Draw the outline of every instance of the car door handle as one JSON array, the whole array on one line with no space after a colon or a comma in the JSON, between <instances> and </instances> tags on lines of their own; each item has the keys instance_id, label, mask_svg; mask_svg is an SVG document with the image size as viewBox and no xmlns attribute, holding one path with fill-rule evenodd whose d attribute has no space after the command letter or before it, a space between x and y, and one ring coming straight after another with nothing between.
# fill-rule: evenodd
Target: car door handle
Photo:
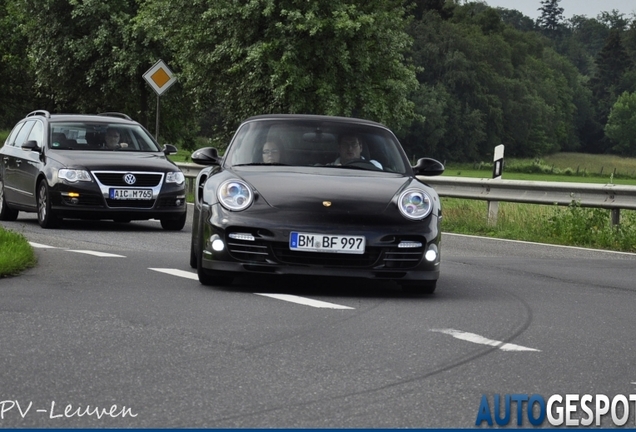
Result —
<instances>
[{"instance_id":1,"label":"car door handle","mask_svg":"<svg viewBox=\"0 0 636 432\"><path fill-rule=\"evenodd\" d=\"M9 161L9 160L8 156L5 156L3 159L4 162L7 166Z\"/></svg>"},{"instance_id":2,"label":"car door handle","mask_svg":"<svg viewBox=\"0 0 636 432\"><path fill-rule=\"evenodd\" d=\"M16 162L16 166L18 166L18 168L21 164L21 159L17 159Z\"/></svg>"}]
</instances>

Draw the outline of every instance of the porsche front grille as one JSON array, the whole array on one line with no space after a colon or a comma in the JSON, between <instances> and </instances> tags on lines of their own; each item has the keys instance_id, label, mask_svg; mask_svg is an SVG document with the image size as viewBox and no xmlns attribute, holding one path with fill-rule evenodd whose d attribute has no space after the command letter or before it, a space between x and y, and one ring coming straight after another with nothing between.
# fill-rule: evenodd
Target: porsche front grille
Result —
<instances>
[{"instance_id":1,"label":"porsche front grille","mask_svg":"<svg viewBox=\"0 0 636 432\"><path fill-rule=\"evenodd\" d=\"M352 268L399 269L408 269L417 266L423 255L423 249L407 250L395 248L368 247L364 254L345 254L313 252L290 251L288 243L266 241L261 238L255 241L246 241L230 240L227 245L230 255L235 259L242 262L296 265Z\"/></svg>"}]
</instances>

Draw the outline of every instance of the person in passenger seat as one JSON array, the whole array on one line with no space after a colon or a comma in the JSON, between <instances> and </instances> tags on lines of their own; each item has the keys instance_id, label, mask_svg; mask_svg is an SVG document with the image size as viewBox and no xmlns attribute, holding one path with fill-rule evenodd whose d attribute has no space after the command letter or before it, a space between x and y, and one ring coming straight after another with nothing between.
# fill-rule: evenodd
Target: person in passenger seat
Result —
<instances>
[{"instance_id":1,"label":"person in passenger seat","mask_svg":"<svg viewBox=\"0 0 636 432\"><path fill-rule=\"evenodd\" d=\"M272 164L277 163L281 163L282 154L283 150L282 146L277 142L272 140L268 140L263 146L262 153L263 163Z\"/></svg>"}]
</instances>

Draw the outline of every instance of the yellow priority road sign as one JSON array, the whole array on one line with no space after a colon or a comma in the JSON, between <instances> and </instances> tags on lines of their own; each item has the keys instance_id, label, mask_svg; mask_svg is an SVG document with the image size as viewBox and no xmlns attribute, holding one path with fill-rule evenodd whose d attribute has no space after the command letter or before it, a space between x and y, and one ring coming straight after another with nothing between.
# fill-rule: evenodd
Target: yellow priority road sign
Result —
<instances>
[{"instance_id":1,"label":"yellow priority road sign","mask_svg":"<svg viewBox=\"0 0 636 432\"><path fill-rule=\"evenodd\" d=\"M149 70L144 73L143 77L150 85L159 96L166 91L176 80L172 72L162 60L158 60Z\"/></svg>"}]
</instances>

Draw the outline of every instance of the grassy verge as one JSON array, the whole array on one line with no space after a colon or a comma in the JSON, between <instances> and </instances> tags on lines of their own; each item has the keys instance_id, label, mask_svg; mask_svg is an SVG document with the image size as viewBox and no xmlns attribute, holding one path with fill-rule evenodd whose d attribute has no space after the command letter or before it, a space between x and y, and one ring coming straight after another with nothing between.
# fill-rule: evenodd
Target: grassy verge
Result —
<instances>
[{"instance_id":1,"label":"grassy verge","mask_svg":"<svg viewBox=\"0 0 636 432\"><path fill-rule=\"evenodd\" d=\"M18 274L22 271L35 265L36 259L33 249L25 237L21 234L6 230L0 227L0 277L4 277Z\"/></svg>"},{"instance_id":2,"label":"grassy verge","mask_svg":"<svg viewBox=\"0 0 636 432\"><path fill-rule=\"evenodd\" d=\"M636 185L636 158L628 158L611 155L599 155L576 153L559 153L539 159L506 159L502 179L519 180L564 182L577 182L611 184ZM477 162L479 163L448 163L444 175L450 176L486 178L492 178L492 163Z\"/></svg>"},{"instance_id":3,"label":"grassy verge","mask_svg":"<svg viewBox=\"0 0 636 432\"><path fill-rule=\"evenodd\" d=\"M621 210L621 220L619 226L611 226L610 210L582 208L576 205L566 206L551 206L500 202L497 223L494 227L487 224L487 203L483 201L449 198L441 198L443 211L442 230L447 232L477 235L542 243L566 245L629 252L636 252L636 211Z\"/></svg>"}]
</instances>

